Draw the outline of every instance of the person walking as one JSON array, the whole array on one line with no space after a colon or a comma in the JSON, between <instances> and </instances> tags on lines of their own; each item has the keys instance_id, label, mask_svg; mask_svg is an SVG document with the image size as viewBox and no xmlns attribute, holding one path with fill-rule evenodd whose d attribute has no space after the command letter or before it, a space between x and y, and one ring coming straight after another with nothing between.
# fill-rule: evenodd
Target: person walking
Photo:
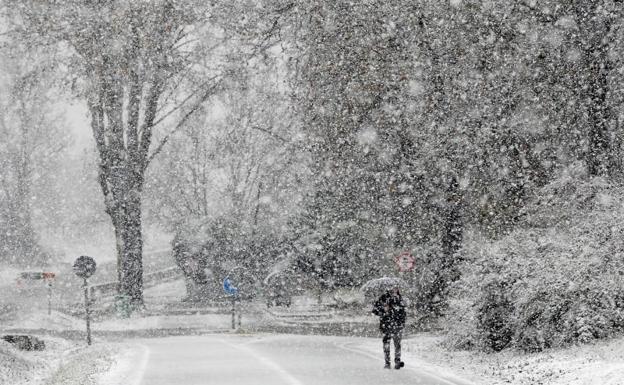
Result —
<instances>
[{"instance_id":1,"label":"person walking","mask_svg":"<svg viewBox=\"0 0 624 385\"><path fill-rule=\"evenodd\" d=\"M405 304L401 295L398 286L381 295L374 304L372 313L380 317L380 330L383 336L382 340L385 362L384 368L391 369L390 360L390 340L394 341L394 368L399 369L405 365L401 358L401 344L402 334L405 324L406 317Z\"/></svg>"}]
</instances>

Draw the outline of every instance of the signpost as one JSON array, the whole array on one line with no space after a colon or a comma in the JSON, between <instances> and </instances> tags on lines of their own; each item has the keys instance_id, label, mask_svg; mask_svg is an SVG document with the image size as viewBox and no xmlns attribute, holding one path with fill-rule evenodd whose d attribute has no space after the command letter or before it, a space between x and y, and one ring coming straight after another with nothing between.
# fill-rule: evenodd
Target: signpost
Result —
<instances>
[{"instance_id":1,"label":"signpost","mask_svg":"<svg viewBox=\"0 0 624 385\"><path fill-rule=\"evenodd\" d=\"M92 276L95 272L96 268L96 263L91 257L85 256L81 256L77 258L73 266L73 270L77 276L83 279L83 283L85 302L85 313L87 333L87 344L91 345L90 313L89 304L88 283L87 279Z\"/></svg>"},{"instance_id":2,"label":"signpost","mask_svg":"<svg viewBox=\"0 0 624 385\"><path fill-rule=\"evenodd\" d=\"M224 292L232 298L232 329L234 330L236 327L235 323L236 313L236 301L238 297L238 290L233 284L229 277L226 277L223 281L223 288ZM239 310L238 319L238 327L241 328L241 320L242 316Z\"/></svg>"},{"instance_id":3,"label":"signpost","mask_svg":"<svg viewBox=\"0 0 624 385\"><path fill-rule=\"evenodd\" d=\"M43 274L45 273L39 272L22 272L21 274L20 272L20 277L25 280L39 280L43 279Z\"/></svg>"},{"instance_id":4,"label":"signpost","mask_svg":"<svg viewBox=\"0 0 624 385\"><path fill-rule=\"evenodd\" d=\"M404 251L395 257L395 262L397 265L400 272L402 272L411 271L414 267L415 262L415 258L413 257L409 251Z\"/></svg>"},{"instance_id":5,"label":"signpost","mask_svg":"<svg viewBox=\"0 0 624 385\"><path fill-rule=\"evenodd\" d=\"M52 283L56 275L55 273L51 272L20 272L20 278L24 280L45 280L48 288L48 315L51 315L52 299Z\"/></svg>"},{"instance_id":6,"label":"signpost","mask_svg":"<svg viewBox=\"0 0 624 385\"><path fill-rule=\"evenodd\" d=\"M44 272L43 274L42 272L43 278L47 283L48 291L48 315L51 315L52 301L52 284L55 277L55 273L49 272Z\"/></svg>"}]
</instances>

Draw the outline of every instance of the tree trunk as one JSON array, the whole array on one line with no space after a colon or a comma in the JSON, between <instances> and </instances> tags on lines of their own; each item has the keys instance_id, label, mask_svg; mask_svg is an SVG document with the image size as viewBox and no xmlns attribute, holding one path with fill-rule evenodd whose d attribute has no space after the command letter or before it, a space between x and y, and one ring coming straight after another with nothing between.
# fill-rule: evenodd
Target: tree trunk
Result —
<instances>
[{"instance_id":1,"label":"tree trunk","mask_svg":"<svg viewBox=\"0 0 624 385\"><path fill-rule=\"evenodd\" d=\"M609 17L603 19L600 15L600 7L596 2L588 1L580 1L576 7L576 14L586 39L583 43L585 73L584 85L586 89L582 95L588 117L588 145L586 160L589 174L594 176L605 175L610 173L612 156L612 145L610 137L610 122L614 119L608 99L610 66L609 53L610 48L613 43L612 30L613 20Z\"/></svg>"},{"instance_id":2,"label":"tree trunk","mask_svg":"<svg viewBox=\"0 0 624 385\"><path fill-rule=\"evenodd\" d=\"M142 264L141 193L148 164L165 144L172 133L165 135L156 149L150 153L154 126L171 116L172 120L181 112L183 117L174 125L173 131L179 129L216 90L216 84L206 88L207 82L192 90L178 105L165 109L167 103L174 104L183 79L191 79L188 75L195 72L192 59L195 48L189 49L191 31L185 30L199 20L197 7L172 0L148 2L109 2L77 1L62 5L55 2L20 2L20 7L15 7L16 19L20 20L19 30L33 31L33 35L43 36L50 46L60 43L71 57L72 64L83 68L77 71L84 82L84 93L91 116L91 128L100 160L98 181L102 190L106 210L114 226L117 243L119 292L129 296L134 303L142 304ZM161 97L167 86L177 75L181 75L177 82L161 105ZM193 100L196 104L186 112L180 108ZM161 119L156 120L156 115L161 112Z\"/></svg>"},{"instance_id":3,"label":"tree trunk","mask_svg":"<svg viewBox=\"0 0 624 385\"><path fill-rule=\"evenodd\" d=\"M127 296L135 306L143 306L143 275L142 252L143 245L142 234L141 207L140 191L136 190L127 190L119 197L114 205L107 210L111 218L115 232L117 251L118 283L118 292L123 295Z\"/></svg>"},{"instance_id":4,"label":"tree trunk","mask_svg":"<svg viewBox=\"0 0 624 385\"><path fill-rule=\"evenodd\" d=\"M140 191L131 191L129 199L125 203L124 211L125 216L124 220L125 222L124 231L121 232L122 238L118 245L124 247L121 251L122 259L122 272L121 289L122 293L128 296L135 305L143 305L143 275L142 252L143 247L142 232Z\"/></svg>"},{"instance_id":5,"label":"tree trunk","mask_svg":"<svg viewBox=\"0 0 624 385\"><path fill-rule=\"evenodd\" d=\"M461 248L463 236L463 219L461 215L461 206L463 199L459 184L455 177L453 177L447 190L447 204L445 209L443 221L442 248L443 255L446 260L442 267L447 268L451 268L455 266L454 254Z\"/></svg>"},{"instance_id":6,"label":"tree trunk","mask_svg":"<svg viewBox=\"0 0 624 385\"><path fill-rule=\"evenodd\" d=\"M592 50L586 54L590 61L589 65L589 69L591 73L589 77L589 88L587 97L589 121L589 131L588 170L591 175L608 175L610 167L610 155L611 145L609 135L609 123L611 116L607 98L608 84L607 54L601 46L596 52Z\"/></svg>"}]
</instances>

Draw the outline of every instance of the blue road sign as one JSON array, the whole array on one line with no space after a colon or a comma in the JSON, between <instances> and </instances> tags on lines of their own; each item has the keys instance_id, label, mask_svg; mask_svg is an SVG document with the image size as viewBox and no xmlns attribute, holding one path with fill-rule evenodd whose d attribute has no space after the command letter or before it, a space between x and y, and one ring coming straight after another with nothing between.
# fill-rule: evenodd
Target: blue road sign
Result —
<instances>
[{"instance_id":1,"label":"blue road sign","mask_svg":"<svg viewBox=\"0 0 624 385\"><path fill-rule=\"evenodd\" d=\"M230 277L226 277L223 281L223 288L225 293L229 295L236 295L238 294L238 290L233 284L229 278Z\"/></svg>"}]
</instances>

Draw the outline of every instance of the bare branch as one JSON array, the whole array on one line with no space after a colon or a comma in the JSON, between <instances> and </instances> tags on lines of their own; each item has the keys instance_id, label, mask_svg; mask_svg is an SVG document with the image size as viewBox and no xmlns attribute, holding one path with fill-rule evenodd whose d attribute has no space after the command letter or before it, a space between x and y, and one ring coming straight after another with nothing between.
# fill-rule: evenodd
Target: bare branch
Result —
<instances>
[{"instance_id":1,"label":"bare branch","mask_svg":"<svg viewBox=\"0 0 624 385\"><path fill-rule=\"evenodd\" d=\"M182 118L176 125L161 141L152 154L148 157L144 167L146 168L152 161L162 150L168 141L171 136L176 133L179 129L183 127L190 118L192 116L198 111L201 106L208 98L214 94L215 90L219 87L223 80L223 77L219 81L215 82L212 86L207 89L197 102Z\"/></svg>"},{"instance_id":2,"label":"bare branch","mask_svg":"<svg viewBox=\"0 0 624 385\"><path fill-rule=\"evenodd\" d=\"M190 94L180 103L172 109L166 113L158 119L152 124L152 127L156 126L163 121L168 117L181 108L194 96L201 90L203 89L205 85L217 78L219 77L217 76L211 78L202 84L202 86L195 90Z\"/></svg>"},{"instance_id":3,"label":"bare branch","mask_svg":"<svg viewBox=\"0 0 624 385\"><path fill-rule=\"evenodd\" d=\"M288 140L273 132L269 129L258 126L250 126L250 128L263 132L276 139L285 143L289 142L288 141Z\"/></svg>"}]
</instances>

